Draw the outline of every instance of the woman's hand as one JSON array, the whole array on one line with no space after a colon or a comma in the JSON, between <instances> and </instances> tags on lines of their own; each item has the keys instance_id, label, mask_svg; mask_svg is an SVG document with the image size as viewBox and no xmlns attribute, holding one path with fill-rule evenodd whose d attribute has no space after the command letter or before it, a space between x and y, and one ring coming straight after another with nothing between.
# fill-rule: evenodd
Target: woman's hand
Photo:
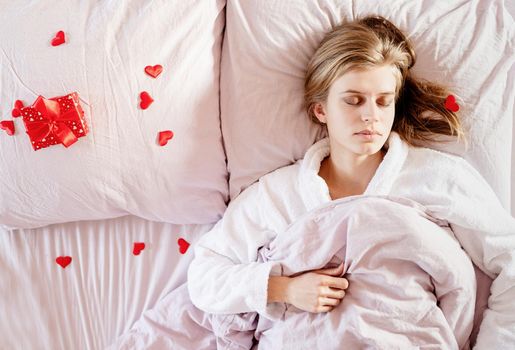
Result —
<instances>
[{"instance_id":1,"label":"woman's hand","mask_svg":"<svg viewBox=\"0 0 515 350\"><path fill-rule=\"evenodd\" d=\"M341 276L343 272L343 263L334 268L316 270L304 273L295 277L291 277L287 284L285 295L285 301L302 310L314 313L329 312L341 302L345 295L345 291L348 287L348 283L347 279L335 276Z\"/></svg>"},{"instance_id":2,"label":"woman's hand","mask_svg":"<svg viewBox=\"0 0 515 350\"><path fill-rule=\"evenodd\" d=\"M330 311L339 304L345 295L345 291L348 287L348 283L347 279L336 276L341 276L343 272L343 263L334 268L316 270L302 273L293 277L271 276L269 280L268 291L268 302L286 302L293 305L302 310L314 313L326 312Z\"/></svg>"}]
</instances>

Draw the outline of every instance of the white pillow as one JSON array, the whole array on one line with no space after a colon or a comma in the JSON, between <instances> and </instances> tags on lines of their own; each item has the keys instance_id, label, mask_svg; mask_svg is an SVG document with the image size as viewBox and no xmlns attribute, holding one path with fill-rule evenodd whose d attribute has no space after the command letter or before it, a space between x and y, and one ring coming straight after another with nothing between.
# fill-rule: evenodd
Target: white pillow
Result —
<instances>
[{"instance_id":1,"label":"white pillow","mask_svg":"<svg viewBox=\"0 0 515 350\"><path fill-rule=\"evenodd\" d=\"M0 103L2 120L14 120L16 131L12 137L0 129L0 223L8 227L30 228L54 223L87 219L100 219L132 214L148 219L176 224L203 224L217 221L225 209L228 195L226 167L219 122L219 70L222 38L225 21L225 0L205 0L196 2L195 7L183 0L152 2L143 0L94 2L88 1L24 1L1 1L0 8ZM26 134L22 119L10 117L14 102L19 99L29 106L39 94L47 98L65 95L74 91L78 92L90 132L68 148L60 144L34 151ZM139 95L146 90L154 100L147 110L139 107ZM175 134L164 147L158 144L158 132L170 129ZM145 66L163 65L163 71L156 79L144 73ZM52 37L61 29L65 34L65 44L51 46Z\"/></svg>"},{"instance_id":2,"label":"white pillow","mask_svg":"<svg viewBox=\"0 0 515 350\"><path fill-rule=\"evenodd\" d=\"M413 72L417 76L445 84L451 89L460 104L465 128L469 133L469 150L457 144L435 144L430 146L462 155L477 168L491 185L508 209L510 200L510 162L511 128L515 90L513 86L515 72L512 68L514 60L514 20L500 2L464 1L399 0L394 2L374 1L290 1L274 0L259 2L233 0L227 4L227 25L222 56L221 99L222 125L230 175L230 197L234 198L246 187L264 174L301 158L311 144L325 135L320 128L309 120L302 106L304 77L307 64L325 33L342 21L373 14L383 15L404 31L413 42L418 58Z\"/></svg>"}]
</instances>

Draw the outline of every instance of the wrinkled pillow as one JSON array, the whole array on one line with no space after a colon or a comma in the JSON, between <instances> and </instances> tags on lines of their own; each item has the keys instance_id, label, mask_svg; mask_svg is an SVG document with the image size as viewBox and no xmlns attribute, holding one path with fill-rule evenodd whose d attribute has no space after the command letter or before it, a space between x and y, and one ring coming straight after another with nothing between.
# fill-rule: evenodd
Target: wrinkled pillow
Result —
<instances>
[{"instance_id":1,"label":"wrinkled pillow","mask_svg":"<svg viewBox=\"0 0 515 350\"><path fill-rule=\"evenodd\" d=\"M290 1L274 0L259 2L233 0L227 4L227 25L222 56L221 97L221 117L230 178L230 197L234 198L245 188L266 173L302 158L308 147L326 134L320 127L311 122L302 106L303 100L304 77L307 64L326 32L343 21L378 13L386 17L403 30L414 44L418 59L413 69L415 76L448 85L460 104L465 129L468 133L468 148L463 144L447 143L426 145L463 156L485 177L506 207L510 201L510 176L512 128L515 72L512 68L514 60L514 21L501 2L477 1L449 1L445 2L401 0L386 4L382 1L342 1L338 0L310 1Z\"/></svg>"},{"instance_id":2,"label":"wrinkled pillow","mask_svg":"<svg viewBox=\"0 0 515 350\"><path fill-rule=\"evenodd\" d=\"M11 136L0 129L0 224L7 227L28 228L69 221L109 218L130 214L151 220L180 224L203 224L217 221L225 209L228 196L226 167L219 120L219 70L222 38L225 21L225 0L203 0L192 3L178 0L152 2L141 0L90 2L86 1L23 1L3 1L0 5L0 102L1 120L13 120L17 131ZM67 149L61 144L34 151L21 119L11 117L11 110L18 99L30 106L40 94L47 98L65 95L74 91L78 93L90 131ZM145 66L163 65L162 73L154 79L144 72ZM140 108L140 94L145 90L155 101L146 109ZM164 147L158 144L158 132L172 130L173 136ZM53 47L51 41L60 29L65 33L65 43Z\"/></svg>"}]
</instances>

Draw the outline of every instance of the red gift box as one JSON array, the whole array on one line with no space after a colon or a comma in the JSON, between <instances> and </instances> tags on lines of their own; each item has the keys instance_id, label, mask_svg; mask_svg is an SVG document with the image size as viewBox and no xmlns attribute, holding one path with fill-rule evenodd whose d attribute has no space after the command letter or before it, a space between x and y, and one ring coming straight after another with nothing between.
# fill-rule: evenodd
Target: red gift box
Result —
<instances>
[{"instance_id":1,"label":"red gift box","mask_svg":"<svg viewBox=\"0 0 515 350\"><path fill-rule=\"evenodd\" d=\"M84 112L79 102L78 93L74 92L67 95L46 99L40 95L32 105L21 109L24 124L32 144L33 149L36 150L60 143L68 147L77 141L79 137L85 136L89 130L84 117Z\"/></svg>"}]
</instances>

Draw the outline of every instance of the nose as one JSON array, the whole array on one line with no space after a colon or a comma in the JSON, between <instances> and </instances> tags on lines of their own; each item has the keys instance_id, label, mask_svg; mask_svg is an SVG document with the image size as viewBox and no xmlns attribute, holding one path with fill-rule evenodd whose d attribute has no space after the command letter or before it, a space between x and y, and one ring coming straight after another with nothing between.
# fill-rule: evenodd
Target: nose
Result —
<instances>
[{"instance_id":1,"label":"nose","mask_svg":"<svg viewBox=\"0 0 515 350\"><path fill-rule=\"evenodd\" d=\"M377 122L379 119L379 113L380 113L379 109L373 101L367 101L367 102L363 104L361 112L361 118L364 122L369 123Z\"/></svg>"}]
</instances>

